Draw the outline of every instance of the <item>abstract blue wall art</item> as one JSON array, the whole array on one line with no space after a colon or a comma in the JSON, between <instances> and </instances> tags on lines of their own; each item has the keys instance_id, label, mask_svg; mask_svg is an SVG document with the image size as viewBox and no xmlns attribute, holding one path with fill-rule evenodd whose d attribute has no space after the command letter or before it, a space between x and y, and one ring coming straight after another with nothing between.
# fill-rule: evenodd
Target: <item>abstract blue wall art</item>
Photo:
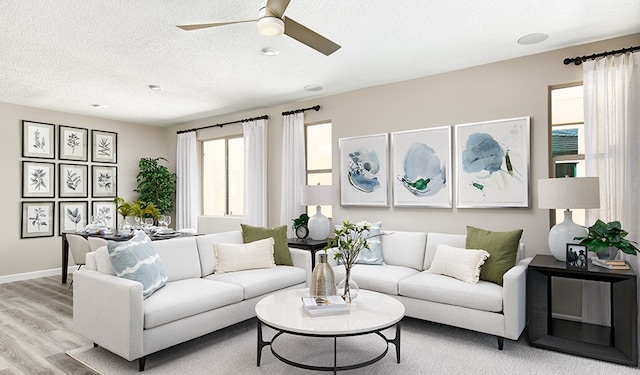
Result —
<instances>
[{"instance_id":1,"label":"abstract blue wall art","mask_svg":"<svg viewBox=\"0 0 640 375\"><path fill-rule=\"evenodd\" d=\"M392 133L392 154L393 198L394 206L417 206L451 208L450 160L451 156L451 127L445 126Z\"/></svg>"},{"instance_id":2,"label":"abstract blue wall art","mask_svg":"<svg viewBox=\"0 0 640 375\"><path fill-rule=\"evenodd\" d=\"M368 136L339 139L340 157L340 177L341 205L388 206L388 134L378 134Z\"/></svg>"},{"instance_id":3,"label":"abstract blue wall art","mask_svg":"<svg viewBox=\"0 0 640 375\"><path fill-rule=\"evenodd\" d=\"M461 208L488 207L529 207L529 117L517 118L456 125L457 187L457 207Z\"/></svg>"}]
</instances>

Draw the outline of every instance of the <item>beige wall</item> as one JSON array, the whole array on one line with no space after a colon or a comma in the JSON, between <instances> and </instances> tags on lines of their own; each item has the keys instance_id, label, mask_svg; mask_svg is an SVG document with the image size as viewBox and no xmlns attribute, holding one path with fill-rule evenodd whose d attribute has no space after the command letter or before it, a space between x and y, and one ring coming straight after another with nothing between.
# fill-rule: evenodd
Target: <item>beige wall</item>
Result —
<instances>
[{"instance_id":1,"label":"beige wall","mask_svg":"<svg viewBox=\"0 0 640 375\"><path fill-rule=\"evenodd\" d=\"M564 58L596 53L639 44L640 34L612 40L569 48L419 79L385 85L271 108L237 113L187 124L172 129L171 138L175 137L175 130L231 121L265 114L269 115L268 136L268 225L273 226L279 225L282 132L283 120L280 112L319 104L323 107L319 112L311 111L306 112L305 122L333 121L334 183L338 182L338 142L339 138L481 121L527 116L531 119L530 208L490 209L369 208L334 207L334 224L348 217L354 220L383 221L383 229L464 233L468 224L497 231L523 228L527 254L548 253L549 211L537 209L537 179L549 177L548 121L548 90L551 86L582 81L582 68L573 65L567 66L562 63ZM219 128L206 130L207 136L214 136ZM240 124L228 126L240 132ZM174 139L169 139L170 145L175 144ZM233 131L225 127L224 132Z\"/></svg>"},{"instance_id":2,"label":"beige wall","mask_svg":"<svg viewBox=\"0 0 640 375\"><path fill-rule=\"evenodd\" d=\"M0 103L0 126L3 130L0 151L0 169L4 176L0 189L2 200L2 215L0 215L0 276L21 274L61 268L61 239L58 235L58 205L56 204L55 237L20 239L21 224L21 201L31 199L21 199L21 160L34 160L50 162L53 160L21 158L22 120L26 120L116 132L118 136L118 194L128 200L136 198L137 194L132 191L136 185L135 179L138 171L138 162L141 157L167 157L166 129L107 120L8 104ZM92 165L89 155L89 162L83 164ZM63 163L75 163L67 160ZM88 202L93 199L89 195ZM65 198L61 200L77 200ZM56 141L58 135L56 127ZM9 281L11 278L3 278Z\"/></svg>"}]
</instances>

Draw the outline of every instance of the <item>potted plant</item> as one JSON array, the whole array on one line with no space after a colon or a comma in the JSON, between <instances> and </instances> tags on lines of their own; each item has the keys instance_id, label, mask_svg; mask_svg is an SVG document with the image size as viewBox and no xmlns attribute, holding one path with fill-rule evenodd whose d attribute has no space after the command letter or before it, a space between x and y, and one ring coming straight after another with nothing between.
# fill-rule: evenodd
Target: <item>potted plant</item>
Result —
<instances>
[{"instance_id":1,"label":"potted plant","mask_svg":"<svg viewBox=\"0 0 640 375\"><path fill-rule=\"evenodd\" d=\"M141 219L146 217L153 218L155 222L160 214L158 210L153 203L147 203L141 200L137 200L132 202L125 201L122 197L116 197L113 202L116 204L116 210L123 218L123 224L128 216L136 217Z\"/></svg>"},{"instance_id":2,"label":"potted plant","mask_svg":"<svg viewBox=\"0 0 640 375\"><path fill-rule=\"evenodd\" d=\"M623 230L619 221L614 221L606 223L599 219L592 226L588 227L588 234L584 237L575 237L574 240L580 240L580 244L586 245L588 250L596 253L599 257L603 256L605 257L614 258L618 250L620 250L627 254L634 255L640 251L636 246L638 243L634 241L626 239L628 232Z\"/></svg>"},{"instance_id":3,"label":"potted plant","mask_svg":"<svg viewBox=\"0 0 640 375\"><path fill-rule=\"evenodd\" d=\"M137 187L134 191L140 194L139 200L148 204L153 204L161 215L168 214L172 212L174 208L174 197L176 190L176 182L177 178L176 174L169 171L167 167L158 163L161 161L167 161L165 158L160 157L156 158L141 158L139 162L139 172L136 177Z\"/></svg>"}]
</instances>

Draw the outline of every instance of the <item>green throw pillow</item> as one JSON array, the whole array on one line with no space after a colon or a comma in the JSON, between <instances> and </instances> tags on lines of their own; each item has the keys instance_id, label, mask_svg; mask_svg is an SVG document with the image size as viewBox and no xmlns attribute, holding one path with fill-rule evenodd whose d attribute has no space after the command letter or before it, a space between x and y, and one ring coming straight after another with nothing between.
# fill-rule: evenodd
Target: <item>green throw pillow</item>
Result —
<instances>
[{"instance_id":1,"label":"green throw pillow","mask_svg":"<svg viewBox=\"0 0 640 375\"><path fill-rule=\"evenodd\" d=\"M282 265L293 266L293 262L291 256L288 246L287 233L287 226L285 225L279 227L273 228L256 227L244 224L241 224L244 243L248 243L272 237L274 238L274 258L276 265Z\"/></svg>"},{"instance_id":2,"label":"green throw pillow","mask_svg":"<svg viewBox=\"0 0 640 375\"><path fill-rule=\"evenodd\" d=\"M518 249L523 230L517 230L506 232L496 232L467 226L466 249L481 249L487 251L490 255L481 268L480 279L503 285L503 276L508 270L514 266L516 262Z\"/></svg>"}]
</instances>

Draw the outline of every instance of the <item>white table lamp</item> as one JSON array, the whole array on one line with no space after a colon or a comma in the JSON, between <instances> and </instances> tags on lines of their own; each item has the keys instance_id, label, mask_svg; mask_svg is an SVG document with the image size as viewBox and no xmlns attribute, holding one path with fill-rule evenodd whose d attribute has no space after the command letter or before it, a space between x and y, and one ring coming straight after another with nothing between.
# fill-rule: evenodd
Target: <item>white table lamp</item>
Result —
<instances>
[{"instance_id":1,"label":"white table lamp","mask_svg":"<svg viewBox=\"0 0 640 375\"><path fill-rule=\"evenodd\" d=\"M310 216L308 221L309 237L314 240L324 240L330 235L330 225L329 220L321 211L321 205L333 205L335 202L336 191L332 185L306 185L302 187L301 196L301 204L305 206L316 206L316 215Z\"/></svg>"},{"instance_id":2,"label":"white table lamp","mask_svg":"<svg viewBox=\"0 0 640 375\"><path fill-rule=\"evenodd\" d=\"M542 209L565 209L564 214L564 221L553 226L550 231L549 236L549 248L552 254L557 260L566 261L566 245L569 243L576 243L575 237L586 236L589 230L573 222L571 209L591 209L600 207L599 184L599 179L596 177L566 177L564 178L555 178L538 180L538 207Z\"/></svg>"}]
</instances>

